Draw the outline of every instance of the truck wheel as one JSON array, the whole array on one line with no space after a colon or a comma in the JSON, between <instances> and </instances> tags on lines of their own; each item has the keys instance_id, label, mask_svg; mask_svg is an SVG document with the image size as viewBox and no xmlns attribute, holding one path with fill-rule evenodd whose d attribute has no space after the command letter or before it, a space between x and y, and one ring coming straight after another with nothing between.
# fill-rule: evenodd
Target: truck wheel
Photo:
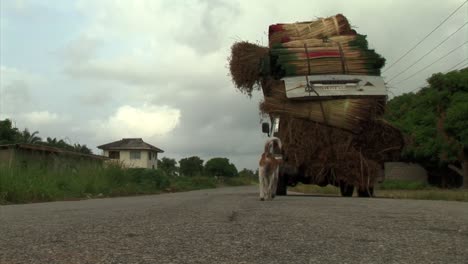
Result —
<instances>
[{"instance_id":1,"label":"truck wheel","mask_svg":"<svg viewBox=\"0 0 468 264\"><path fill-rule=\"evenodd\" d=\"M343 197L352 197L354 190L354 186L346 183L341 183L340 186L340 192Z\"/></svg>"},{"instance_id":2,"label":"truck wheel","mask_svg":"<svg viewBox=\"0 0 468 264\"><path fill-rule=\"evenodd\" d=\"M285 175L280 175L278 181L276 192L276 195L280 196L284 196L287 195L287 191L288 177Z\"/></svg>"},{"instance_id":3,"label":"truck wheel","mask_svg":"<svg viewBox=\"0 0 468 264\"><path fill-rule=\"evenodd\" d=\"M372 187L367 188L369 189L362 190L358 190L358 197L373 197L374 195L374 188Z\"/></svg>"}]
</instances>

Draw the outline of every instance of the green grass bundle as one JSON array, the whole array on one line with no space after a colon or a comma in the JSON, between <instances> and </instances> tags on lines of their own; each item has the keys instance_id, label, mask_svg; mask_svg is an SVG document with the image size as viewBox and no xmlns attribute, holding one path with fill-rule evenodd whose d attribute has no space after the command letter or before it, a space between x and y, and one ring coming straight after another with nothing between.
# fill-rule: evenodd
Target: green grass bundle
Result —
<instances>
[{"instance_id":1,"label":"green grass bundle","mask_svg":"<svg viewBox=\"0 0 468 264\"><path fill-rule=\"evenodd\" d=\"M271 59L270 57L272 75L277 78L281 78L285 76L295 76L325 74L340 74L363 75L380 75L380 71L385 63L385 59L374 51L368 48L366 36L362 35L349 35L345 36L340 36L323 39L307 39L278 44L271 48Z\"/></svg>"}]
</instances>

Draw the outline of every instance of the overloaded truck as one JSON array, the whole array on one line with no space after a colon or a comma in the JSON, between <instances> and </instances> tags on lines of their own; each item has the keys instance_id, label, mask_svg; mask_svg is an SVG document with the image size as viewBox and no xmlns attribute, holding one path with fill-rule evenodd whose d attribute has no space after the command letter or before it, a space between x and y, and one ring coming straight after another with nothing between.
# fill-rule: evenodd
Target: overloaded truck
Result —
<instances>
[{"instance_id":1,"label":"overloaded truck","mask_svg":"<svg viewBox=\"0 0 468 264\"><path fill-rule=\"evenodd\" d=\"M280 170L277 195L286 195L288 186L294 186L299 183L325 186L329 184L339 187L343 196L352 196L356 188L359 197L368 197L373 196L374 185L382 174L384 162L398 159L404 144L403 138L400 132L382 119L387 98L387 89L379 71L385 65L385 59L368 47L366 36L359 34L351 28L346 17L340 14L331 17L318 19L313 21L288 24L275 24L269 26L269 47L246 42L237 42L232 47L229 61L231 74L235 87L250 96L254 90L262 90L264 98L259 107L261 114L270 121L262 124L263 132L281 139L283 146L282 153L284 162Z\"/></svg>"}]
</instances>

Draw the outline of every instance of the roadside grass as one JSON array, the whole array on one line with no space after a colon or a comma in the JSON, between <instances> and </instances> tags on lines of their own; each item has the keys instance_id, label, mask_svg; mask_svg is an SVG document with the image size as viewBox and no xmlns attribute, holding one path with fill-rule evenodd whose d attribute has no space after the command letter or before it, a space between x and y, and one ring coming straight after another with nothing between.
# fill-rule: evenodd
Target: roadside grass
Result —
<instances>
[{"instance_id":1,"label":"roadside grass","mask_svg":"<svg viewBox=\"0 0 468 264\"><path fill-rule=\"evenodd\" d=\"M299 184L294 187L288 187L288 191L292 191L296 192L310 194L308 193L314 194L335 195L340 195L340 191L337 187L330 185L324 186L326 187L321 187L317 185L309 185Z\"/></svg>"},{"instance_id":2,"label":"roadside grass","mask_svg":"<svg viewBox=\"0 0 468 264\"><path fill-rule=\"evenodd\" d=\"M376 197L381 198L407 199L424 200L436 200L455 201L459 201L468 202L468 190L458 189L451 189L429 188L431 189L419 190L375 190Z\"/></svg>"},{"instance_id":3,"label":"roadside grass","mask_svg":"<svg viewBox=\"0 0 468 264\"><path fill-rule=\"evenodd\" d=\"M420 181L400 180L385 180L385 181L379 184L378 185L378 189L383 190L420 190L429 189L432 187L428 184Z\"/></svg>"},{"instance_id":4,"label":"roadside grass","mask_svg":"<svg viewBox=\"0 0 468 264\"><path fill-rule=\"evenodd\" d=\"M60 168L50 168L40 163L30 164L26 166L13 166L9 168L0 166L0 204L39 202L62 200L72 200L99 197L109 197L148 194L156 194L166 192L174 192L213 188L224 186L235 186L252 184L251 180L243 177L225 178L218 178L201 176L193 177L184 177L180 176L170 177L160 170L140 169L124 169L116 165L103 166L99 164L78 163Z\"/></svg>"},{"instance_id":5,"label":"roadside grass","mask_svg":"<svg viewBox=\"0 0 468 264\"><path fill-rule=\"evenodd\" d=\"M376 186L375 191L375 197L380 198L405 199L428 200L465 201L463 202L468 202L468 190L464 189L443 189L430 186L421 182L409 181L388 180ZM288 188L288 190L298 192L309 194L340 195L340 191L338 187L329 185L325 187L321 187L316 185L308 185L298 184L297 186ZM356 189L353 196L357 197Z\"/></svg>"}]
</instances>

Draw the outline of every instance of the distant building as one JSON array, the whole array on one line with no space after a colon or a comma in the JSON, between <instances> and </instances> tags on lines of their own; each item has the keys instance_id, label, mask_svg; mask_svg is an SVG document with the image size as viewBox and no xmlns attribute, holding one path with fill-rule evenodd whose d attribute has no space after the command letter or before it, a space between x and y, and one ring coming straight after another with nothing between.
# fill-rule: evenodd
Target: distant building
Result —
<instances>
[{"instance_id":1,"label":"distant building","mask_svg":"<svg viewBox=\"0 0 468 264\"><path fill-rule=\"evenodd\" d=\"M429 182L428 181L428 176L427 172L421 165L413 163L395 162L385 162L384 168L385 180L398 180L417 181L425 183Z\"/></svg>"},{"instance_id":2,"label":"distant building","mask_svg":"<svg viewBox=\"0 0 468 264\"><path fill-rule=\"evenodd\" d=\"M156 147L145 142L140 138L124 138L121 140L98 146L98 148L103 150L103 155L113 160L117 160L123 163L125 166L133 168L145 168L156 169L158 164L157 163L157 159L158 153L163 153L164 151Z\"/></svg>"},{"instance_id":3,"label":"distant building","mask_svg":"<svg viewBox=\"0 0 468 264\"><path fill-rule=\"evenodd\" d=\"M16 165L27 166L36 164L40 164L40 166L45 166L53 168L72 167L78 163L76 162L95 163L101 163L109 158L104 156L75 152L53 147L36 144L30 144L20 143L18 144L10 144L0 145L0 165L6 165L9 167Z\"/></svg>"}]
</instances>

